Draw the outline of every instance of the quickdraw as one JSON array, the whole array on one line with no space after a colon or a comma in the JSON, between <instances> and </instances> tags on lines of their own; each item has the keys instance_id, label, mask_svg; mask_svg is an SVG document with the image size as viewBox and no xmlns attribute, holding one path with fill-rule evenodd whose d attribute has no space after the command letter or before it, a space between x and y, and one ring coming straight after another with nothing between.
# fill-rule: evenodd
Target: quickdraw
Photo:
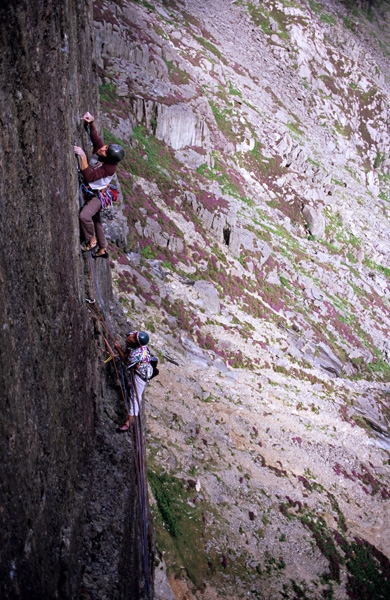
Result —
<instances>
[{"instance_id":1,"label":"quickdraw","mask_svg":"<svg viewBox=\"0 0 390 600\"><path fill-rule=\"evenodd\" d=\"M117 202L119 193L118 188L114 185L110 184L106 189L98 191L98 196L102 206L102 216L106 218L111 220L113 219L112 210L113 202Z\"/></svg>"}]
</instances>

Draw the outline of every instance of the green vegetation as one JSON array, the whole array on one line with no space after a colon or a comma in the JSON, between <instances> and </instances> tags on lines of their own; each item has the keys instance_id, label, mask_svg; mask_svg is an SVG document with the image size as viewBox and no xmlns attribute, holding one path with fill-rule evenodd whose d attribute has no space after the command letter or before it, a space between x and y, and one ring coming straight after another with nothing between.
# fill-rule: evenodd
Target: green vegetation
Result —
<instances>
[{"instance_id":1,"label":"green vegetation","mask_svg":"<svg viewBox=\"0 0 390 600\"><path fill-rule=\"evenodd\" d=\"M227 62L224 56L223 55L214 44L202 37L197 36L193 34L194 39L195 39L207 50L213 54L220 60L225 64L227 64Z\"/></svg>"},{"instance_id":2,"label":"green vegetation","mask_svg":"<svg viewBox=\"0 0 390 600\"><path fill-rule=\"evenodd\" d=\"M231 169L229 173L222 163L216 159L214 162L215 165L213 169L208 167L205 163L198 167L197 173L212 181L218 182L222 192L230 195L238 199L242 199L248 203L251 201L242 198L242 188L239 181L232 176L236 173L232 173Z\"/></svg>"},{"instance_id":3,"label":"green vegetation","mask_svg":"<svg viewBox=\"0 0 390 600\"><path fill-rule=\"evenodd\" d=\"M139 4L151 10L156 11L155 6L154 6L145 0L130 0L133 2L137 4Z\"/></svg>"},{"instance_id":4,"label":"green vegetation","mask_svg":"<svg viewBox=\"0 0 390 600\"><path fill-rule=\"evenodd\" d=\"M166 473L159 473L149 469L148 474L148 479L156 501L156 509L152 504L152 510L155 523L158 546L164 549L169 559L168 564L173 565L171 569L178 575L182 574L180 565L183 565L188 575L195 585L199 587L209 570L204 545L206 541L206 534L202 516L205 506L191 507L187 502L193 500L195 490L191 488L188 490L183 481Z\"/></svg>"},{"instance_id":5,"label":"green vegetation","mask_svg":"<svg viewBox=\"0 0 390 600\"><path fill-rule=\"evenodd\" d=\"M254 560L247 550L230 541L224 533L221 537L221 515L212 509L208 503L197 498L197 494L193 480L180 479L159 469L149 466L148 479L156 502L150 505L155 525L157 546L164 553L169 575L180 577L185 573L197 589L201 589L205 581L210 581L223 595L226 584L226 578L229 582L229 592L232 592L232 583L238 578L245 587L254 585L252 580L261 578L265 579L285 569L285 563L281 557L274 557L267 549L262 563L248 564ZM260 540L264 537L264 528L257 528L256 535ZM198 471L193 465L188 472L194 477ZM238 530L241 535L248 526L243 523ZM216 481L222 484L224 480L215 472ZM188 443L196 444L197 438L192 435ZM263 514L263 524L268 522L267 516ZM215 444L211 447L218 453L218 448ZM204 428L204 435L207 435L208 428ZM249 474L244 474L245 479L249 480ZM285 541L285 536L281 535L281 541Z\"/></svg>"},{"instance_id":6,"label":"green vegetation","mask_svg":"<svg viewBox=\"0 0 390 600\"><path fill-rule=\"evenodd\" d=\"M142 249L141 253L144 258L149 259L155 259L157 254L156 250L152 251L150 245L149 245Z\"/></svg>"},{"instance_id":7,"label":"green vegetation","mask_svg":"<svg viewBox=\"0 0 390 600\"><path fill-rule=\"evenodd\" d=\"M290 123L287 123L287 127L294 133L300 136L304 135L304 132L300 129L298 124L294 122L295 123Z\"/></svg>"},{"instance_id":8,"label":"green vegetation","mask_svg":"<svg viewBox=\"0 0 390 600\"><path fill-rule=\"evenodd\" d=\"M190 80L189 74L179 68L173 61L170 61L163 57L168 69L168 72L170 80L174 85L188 84Z\"/></svg>"},{"instance_id":9,"label":"green vegetation","mask_svg":"<svg viewBox=\"0 0 390 600\"><path fill-rule=\"evenodd\" d=\"M379 374L388 381L390 377L390 366L388 362L383 358L382 354L379 349L375 348L374 351L375 358L373 362L367 365L368 370L373 373Z\"/></svg>"},{"instance_id":10,"label":"green vegetation","mask_svg":"<svg viewBox=\"0 0 390 600\"><path fill-rule=\"evenodd\" d=\"M336 24L336 20L333 16L326 14L321 14L320 19L323 22L330 25L334 25Z\"/></svg>"},{"instance_id":11,"label":"green vegetation","mask_svg":"<svg viewBox=\"0 0 390 600\"><path fill-rule=\"evenodd\" d=\"M154 136L144 127L140 125L134 128L132 137L134 142L136 142L136 147L127 147L123 142L119 142L125 146L126 154L124 165L129 165L129 172L136 176L140 176L150 180L157 180L163 187L168 184L171 176L181 171L183 166L174 158L172 150ZM108 132L105 132L105 140L109 143L114 142L114 136Z\"/></svg>"},{"instance_id":12,"label":"green vegetation","mask_svg":"<svg viewBox=\"0 0 390 600\"><path fill-rule=\"evenodd\" d=\"M334 123L334 127L335 131L344 137L348 139L350 139L351 135L351 129L350 125L343 126L338 122L337 121Z\"/></svg>"},{"instance_id":13,"label":"green vegetation","mask_svg":"<svg viewBox=\"0 0 390 600\"><path fill-rule=\"evenodd\" d=\"M252 20L256 26L260 26L264 33L269 35L276 34L282 39L288 39L288 34L286 28L286 21L288 20L285 13L281 10L274 9L271 11L267 10L262 4L256 6L252 3L248 1L248 10ZM271 30L271 25L270 18L271 18L278 23L278 31ZM286 0L283 4L287 4Z\"/></svg>"},{"instance_id":14,"label":"green vegetation","mask_svg":"<svg viewBox=\"0 0 390 600\"><path fill-rule=\"evenodd\" d=\"M288 503L280 503L280 511L288 520L296 517L311 534L318 549L328 562L328 571L319 577L322 584L329 587L322 597L333 598L332 588L332 582L340 583L342 570L346 570L348 579L347 590L348 598L370 598L374 600L390 597L390 583L386 575L389 571L390 563L389 559L373 546L364 540L354 537L352 541L347 538L345 520L337 502L332 495L326 492L333 509L338 515L338 532L328 528L325 520L320 516L312 514L306 505L288 499ZM314 491L325 493L324 487L301 476L299 478L307 493ZM293 597L306 598L306 595L300 595ZM285 598L289 598L289 595L281 595Z\"/></svg>"},{"instance_id":15,"label":"green vegetation","mask_svg":"<svg viewBox=\"0 0 390 600\"><path fill-rule=\"evenodd\" d=\"M347 543L344 539L340 546L345 553L346 565L349 573L347 590L350 598L370 598L377 600L390 597L390 583L387 576L389 572L389 561L381 552L364 540L355 537L353 542Z\"/></svg>"},{"instance_id":16,"label":"green vegetation","mask_svg":"<svg viewBox=\"0 0 390 600\"><path fill-rule=\"evenodd\" d=\"M386 267L383 266L376 263L367 257L366 257L364 261L364 264L369 268L377 271L384 275L385 275L386 278L390 278L390 268Z\"/></svg>"},{"instance_id":17,"label":"green vegetation","mask_svg":"<svg viewBox=\"0 0 390 600\"><path fill-rule=\"evenodd\" d=\"M238 90L234 88L231 82L229 80L229 94L231 95L235 95L241 97L242 97L242 93Z\"/></svg>"},{"instance_id":18,"label":"green vegetation","mask_svg":"<svg viewBox=\"0 0 390 600\"><path fill-rule=\"evenodd\" d=\"M218 127L224 135L230 139L235 139L236 137L232 130L232 123L231 121L232 109L224 109L217 106L213 100L209 99L209 103L216 121Z\"/></svg>"},{"instance_id":19,"label":"green vegetation","mask_svg":"<svg viewBox=\"0 0 390 600\"><path fill-rule=\"evenodd\" d=\"M290 283L284 276L280 275L279 278L283 286L284 286L291 290L292 288L291 284Z\"/></svg>"},{"instance_id":20,"label":"green vegetation","mask_svg":"<svg viewBox=\"0 0 390 600\"><path fill-rule=\"evenodd\" d=\"M103 83L103 84L99 86L99 94L101 102L111 104L117 101L117 93L115 85L112 83Z\"/></svg>"},{"instance_id":21,"label":"green vegetation","mask_svg":"<svg viewBox=\"0 0 390 600\"><path fill-rule=\"evenodd\" d=\"M321 13L323 9L323 5L320 3L313 0L309 0L309 5L311 9L314 13L319 14Z\"/></svg>"},{"instance_id":22,"label":"green vegetation","mask_svg":"<svg viewBox=\"0 0 390 600\"><path fill-rule=\"evenodd\" d=\"M375 158L374 163L374 169L378 169L383 163L386 158L386 154L378 151Z\"/></svg>"}]
</instances>

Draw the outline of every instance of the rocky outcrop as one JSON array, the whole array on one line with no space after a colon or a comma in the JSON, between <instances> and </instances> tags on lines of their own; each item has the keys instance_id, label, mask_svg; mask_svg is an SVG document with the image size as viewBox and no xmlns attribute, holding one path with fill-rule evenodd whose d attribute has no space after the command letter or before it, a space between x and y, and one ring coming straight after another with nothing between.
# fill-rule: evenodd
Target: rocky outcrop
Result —
<instances>
[{"instance_id":1,"label":"rocky outcrop","mask_svg":"<svg viewBox=\"0 0 390 600\"><path fill-rule=\"evenodd\" d=\"M310 234L318 238L323 237L325 232L325 220L323 215L321 211L310 206L306 205L302 211L303 216L307 224L307 227L310 232Z\"/></svg>"},{"instance_id":2,"label":"rocky outcrop","mask_svg":"<svg viewBox=\"0 0 390 600\"><path fill-rule=\"evenodd\" d=\"M96 51L108 127L127 144L129 158L123 184L130 229L129 246L112 269L123 306L150 327L158 355L165 361L147 407L150 449L149 460L155 496L153 507L161 552L165 551L156 594L169 598L165 570L174 596L205 599L227 596L346 598L360 593L363 580L388 595L388 584L380 570L389 568L388 524L383 516L390 496L388 456L389 299L388 228L388 72L388 6L378 0L367 17L367 3L356 2L357 20L346 2L212 1L163 2L156 0L145 3L100 3L96 15L98 33Z\"/></svg>"}]
</instances>

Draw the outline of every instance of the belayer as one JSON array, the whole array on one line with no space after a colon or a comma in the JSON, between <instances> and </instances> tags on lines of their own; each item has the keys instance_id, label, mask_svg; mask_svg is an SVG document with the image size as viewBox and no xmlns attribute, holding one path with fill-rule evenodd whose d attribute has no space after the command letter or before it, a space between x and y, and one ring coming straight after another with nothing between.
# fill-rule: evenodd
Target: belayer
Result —
<instances>
[{"instance_id":1,"label":"belayer","mask_svg":"<svg viewBox=\"0 0 390 600\"><path fill-rule=\"evenodd\" d=\"M157 368L158 358L152 355L148 346L149 336L146 332L140 331L130 331L126 338L126 346L124 351L116 341L114 346L118 353L122 362L126 365L128 373L129 407L129 418L120 429L122 431L127 431L134 418L139 415L140 407L145 389L148 381L158 375L159 371Z\"/></svg>"},{"instance_id":2,"label":"belayer","mask_svg":"<svg viewBox=\"0 0 390 600\"><path fill-rule=\"evenodd\" d=\"M107 242L103 229L101 218L101 208L104 207L111 181L117 169L117 165L125 156L124 149L118 144L105 145L97 132L94 121L94 117L87 111L82 118L86 129L88 129L93 147L93 155L89 163L84 150L78 146L74 146L74 153L80 157L80 169L89 190L87 202L82 209L79 216L82 238L83 236L82 251L89 251L97 250L93 255L94 259L99 257L108 258Z\"/></svg>"}]
</instances>

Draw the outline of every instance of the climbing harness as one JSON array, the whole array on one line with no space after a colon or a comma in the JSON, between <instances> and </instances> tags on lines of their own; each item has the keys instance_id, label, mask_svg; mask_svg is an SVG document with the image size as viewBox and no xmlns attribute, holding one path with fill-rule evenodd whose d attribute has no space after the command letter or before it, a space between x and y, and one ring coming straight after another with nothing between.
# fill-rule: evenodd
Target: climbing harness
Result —
<instances>
[{"instance_id":1,"label":"climbing harness","mask_svg":"<svg viewBox=\"0 0 390 600\"><path fill-rule=\"evenodd\" d=\"M114 184L109 184L106 188L97 192L102 207L101 212L103 217L112 221L113 217L112 211L113 203L118 200L119 192L117 186L113 185Z\"/></svg>"}]
</instances>

